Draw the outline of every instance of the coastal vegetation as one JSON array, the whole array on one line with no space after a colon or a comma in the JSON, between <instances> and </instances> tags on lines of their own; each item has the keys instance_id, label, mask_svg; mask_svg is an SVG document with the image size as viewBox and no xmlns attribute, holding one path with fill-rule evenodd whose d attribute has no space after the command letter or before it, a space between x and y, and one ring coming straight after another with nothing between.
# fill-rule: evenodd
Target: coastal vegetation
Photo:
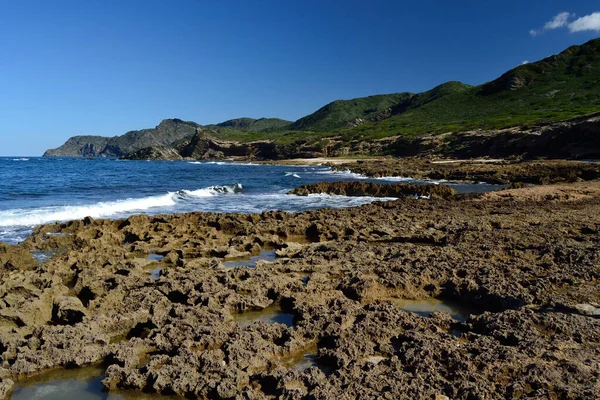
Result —
<instances>
[{"instance_id":1,"label":"coastal vegetation","mask_svg":"<svg viewBox=\"0 0 600 400\"><path fill-rule=\"evenodd\" d=\"M171 119L164 120L156 128L130 132L110 138L91 136L77 136L70 139L61 147L46 151L46 156L120 156L151 146L183 147L198 131L214 139L244 143L268 141L281 145L307 145L317 148L325 148L331 139L344 143L365 142L388 137L397 137L405 140L451 132L456 133L481 130L498 130L517 126L526 129L590 114L600 111L600 39L595 39L579 46L572 46L562 52L539 61L518 66L492 81L475 86L453 81L442 84L428 91L416 94L407 92L333 101L313 113L293 122L275 118L239 118L212 125L201 125L194 122Z\"/></svg>"},{"instance_id":2,"label":"coastal vegetation","mask_svg":"<svg viewBox=\"0 0 600 400\"><path fill-rule=\"evenodd\" d=\"M476 129L499 129L516 126L546 124L600 111L600 38L579 46L573 46L558 54L534 63L525 64L512 69L493 81L477 86L472 86L459 82L447 82L428 91L414 95L407 93L383 96L386 102L395 99L401 99L387 108L378 108L378 112L374 112L369 99L379 96L330 103L316 112L299 120L276 134L264 135L247 135L249 140L268 139L287 141L315 137L340 136L346 140L367 140L399 135L410 137L449 132L457 132ZM245 136L224 131L219 137L240 140ZM353 126L347 126L358 118L364 119L363 123ZM336 121L327 124L323 121Z\"/></svg>"}]
</instances>

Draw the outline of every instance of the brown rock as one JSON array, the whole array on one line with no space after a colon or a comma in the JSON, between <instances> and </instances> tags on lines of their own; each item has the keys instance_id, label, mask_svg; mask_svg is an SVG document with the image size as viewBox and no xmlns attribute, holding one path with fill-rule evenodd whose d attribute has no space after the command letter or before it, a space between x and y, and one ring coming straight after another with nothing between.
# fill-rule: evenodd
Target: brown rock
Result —
<instances>
[{"instance_id":1,"label":"brown rock","mask_svg":"<svg viewBox=\"0 0 600 400\"><path fill-rule=\"evenodd\" d=\"M53 322L63 325L73 325L83 321L86 314L86 311L81 301L76 297L62 296L55 299L52 312L52 318Z\"/></svg>"},{"instance_id":2,"label":"brown rock","mask_svg":"<svg viewBox=\"0 0 600 400\"><path fill-rule=\"evenodd\" d=\"M441 185L418 185L405 183L389 184L382 184L366 182L352 181L354 182L322 182L314 184L303 185L292 190L287 194L292 194L304 196L314 193L321 193L350 196L396 197L404 197L408 196L446 198L452 197L457 192L449 186Z\"/></svg>"},{"instance_id":3,"label":"brown rock","mask_svg":"<svg viewBox=\"0 0 600 400\"><path fill-rule=\"evenodd\" d=\"M10 270L11 269L28 269L37 265L30 252L22 246L16 246L4 243L0 243L0 266Z\"/></svg>"}]
</instances>

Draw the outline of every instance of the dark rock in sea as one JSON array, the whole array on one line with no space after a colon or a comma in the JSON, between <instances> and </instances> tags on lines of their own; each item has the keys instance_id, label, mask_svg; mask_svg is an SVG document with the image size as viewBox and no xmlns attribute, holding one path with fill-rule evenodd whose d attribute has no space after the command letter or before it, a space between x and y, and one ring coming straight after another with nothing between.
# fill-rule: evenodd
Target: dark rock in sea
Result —
<instances>
[{"instance_id":1,"label":"dark rock in sea","mask_svg":"<svg viewBox=\"0 0 600 400\"><path fill-rule=\"evenodd\" d=\"M286 193L291 194L305 196L315 193L321 193L350 196L396 197L417 196L429 196L439 198L448 198L456 194L455 190L449 186L432 184L428 185L420 185L407 183L387 184L383 184L367 182L354 181L350 182L323 182L312 184L302 185Z\"/></svg>"}]
</instances>

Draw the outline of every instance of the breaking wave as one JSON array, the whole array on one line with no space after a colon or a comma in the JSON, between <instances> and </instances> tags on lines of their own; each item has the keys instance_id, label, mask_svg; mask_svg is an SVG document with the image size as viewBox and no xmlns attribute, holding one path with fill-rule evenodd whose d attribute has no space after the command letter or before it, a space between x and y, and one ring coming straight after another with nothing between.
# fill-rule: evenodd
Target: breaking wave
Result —
<instances>
[{"instance_id":1,"label":"breaking wave","mask_svg":"<svg viewBox=\"0 0 600 400\"><path fill-rule=\"evenodd\" d=\"M240 193L243 189L242 184L236 183L232 185L214 186L196 190L180 190L176 192L169 192L163 195L140 198L132 198L86 205L54 206L31 209L17 209L0 211L0 227L31 226L59 221L63 221L84 218L88 216L95 218L109 217L126 213L140 212L154 208L174 206L179 202L184 201L188 198L193 198Z\"/></svg>"},{"instance_id":2,"label":"breaking wave","mask_svg":"<svg viewBox=\"0 0 600 400\"><path fill-rule=\"evenodd\" d=\"M250 163L246 163L231 161L190 161L189 164L202 165L208 164L209 165L220 165L239 166L259 166L262 164Z\"/></svg>"}]
</instances>

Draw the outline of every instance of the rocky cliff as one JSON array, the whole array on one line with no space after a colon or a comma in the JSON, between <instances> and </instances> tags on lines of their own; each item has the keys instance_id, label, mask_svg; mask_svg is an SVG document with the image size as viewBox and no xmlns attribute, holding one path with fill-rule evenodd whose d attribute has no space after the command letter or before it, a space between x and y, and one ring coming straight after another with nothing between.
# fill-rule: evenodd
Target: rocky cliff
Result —
<instances>
[{"instance_id":1,"label":"rocky cliff","mask_svg":"<svg viewBox=\"0 0 600 400\"><path fill-rule=\"evenodd\" d=\"M153 146L123 155L122 159L165 159L169 160L178 159L196 159L200 160L215 159L225 159L279 160L284 159L323 156L319 148L307 145L303 142L299 142L292 145L282 144L266 140L243 143L236 141L219 140L210 135L215 133L198 128L192 139L173 148L166 148L162 146Z\"/></svg>"},{"instance_id":2,"label":"rocky cliff","mask_svg":"<svg viewBox=\"0 0 600 400\"><path fill-rule=\"evenodd\" d=\"M356 155L389 155L402 157L413 156L427 156L457 158L476 158L481 157L534 159L538 158L573 159L600 158L600 142L597 137L600 132L600 113L586 116L558 123L496 130L478 130L412 138L399 136L367 141L355 140L347 141L340 137L332 137L317 141L301 140L288 144L267 140L244 142L217 139L214 132L196 128L191 140L178 142L175 146L152 146L121 155L124 159L214 159L275 160L299 158L358 156ZM83 149L94 148L90 146Z\"/></svg>"},{"instance_id":3,"label":"rocky cliff","mask_svg":"<svg viewBox=\"0 0 600 400\"><path fill-rule=\"evenodd\" d=\"M97 157L101 156L112 157L118 157L124 154L152 146L175 146L184 140L189 140L200 126L194 122L184 121L177 119L165 119L159 125L154 128L127 132L123 135L109 138L98 136L77 136L71 138L61 146L55 149L51 149L45 152L43 156L86 156Z\"/></svg>"},{"instance_id":4,"label":"rocky cliff","mask_svg":"<svg viewBox=\"0 0 600 400\"><path fill-rule=\"evenodd\" d=\"M530 159L537 158L556 158L577 159L596 158L600 157L600 112L590 115L558 123L542 125L527 126L498 130L478 130L408 139L400 138L394 141L388 141L387 146L383 151L396 156L432 155L460 158L469 158L489 156L494 158L519 157Z\"/></svg>"},{"instance_id":5,"label":"rocky cliff","mask_svg":"<svg viewBox=\"0 0 600 400\"><path fill-rule=\"evenodd\" d=\"M322 152L330 156L367 155L390 155L399 157L416 156L432 156L454 158L471 158L486 157L499 158L516 157L526 159L544 158L563 159L577 159L600 158L600 142L598 138L600 131L600 113L596 113L553 124L528 125L513 128L494 130L475 130L417 137L398 136L369 141L357 140L346 141L341 137L331 137Z\"/></svg>"},{"instance_id":6,"label":"rocky cliff","mask_svg":"<svg viewBox=\"0 0 600 400\"><path fill-rule=\"evenodd\" d=\"M104 152L110 139L112 138L97 136L75 136L70 138L61 146L55 149L50 149L45 152L43 156L97 156Z\"/></svg>"}]
</instances>

